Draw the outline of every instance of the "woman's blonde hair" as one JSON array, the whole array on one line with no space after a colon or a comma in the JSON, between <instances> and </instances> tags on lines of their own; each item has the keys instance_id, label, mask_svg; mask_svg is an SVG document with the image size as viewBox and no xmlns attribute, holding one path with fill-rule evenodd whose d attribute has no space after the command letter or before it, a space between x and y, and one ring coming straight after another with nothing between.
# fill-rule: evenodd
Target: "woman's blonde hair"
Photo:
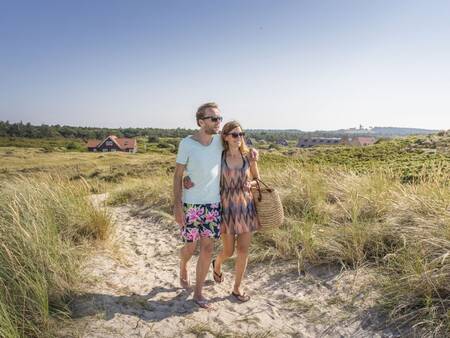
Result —
<instances>
[{"instance_id":1,"label":"woman's blonde hair","mask_svg":"<svg viewBox=\"0 0 450 338\"><path fill-rule=\"evenodd\" d=\"M221 134L224 151L228 151L229 147L228 143L225 139L225 138L232 130L236 128L240 128L242 132L244 130L243 129L239 122L235 121L230 121L225 124L222 129L222 133ZM246 144L245 137L242 137L241 144L239 148L239 149L242 154L247 154L249 153L249 149Z\"/></svg>"}]
</instances>

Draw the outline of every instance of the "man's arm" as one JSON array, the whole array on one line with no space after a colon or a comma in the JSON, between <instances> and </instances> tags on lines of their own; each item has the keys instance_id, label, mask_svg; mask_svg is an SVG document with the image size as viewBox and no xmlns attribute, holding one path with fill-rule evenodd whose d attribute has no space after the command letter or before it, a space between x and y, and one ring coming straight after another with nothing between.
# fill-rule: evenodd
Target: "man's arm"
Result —
<instances>
[{"instance_id":1,"label":"man's arm","mask_svg":"<svg viewBox=\"0 0 450 338\"><path fill-rule=\"evenodd\" d=\"M183 175L186 165L176 163L175 171L174 176L173 183L174 205L173 211L176 223L181 227L185 227L185 221L183 209L182 196L182 185Z\"/></svg>"}]
</instances>

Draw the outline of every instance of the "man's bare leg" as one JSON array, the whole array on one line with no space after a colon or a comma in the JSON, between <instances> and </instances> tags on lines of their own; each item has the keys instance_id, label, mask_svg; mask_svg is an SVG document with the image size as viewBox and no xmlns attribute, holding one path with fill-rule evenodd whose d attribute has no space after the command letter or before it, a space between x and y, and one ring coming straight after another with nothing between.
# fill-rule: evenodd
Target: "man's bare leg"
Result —
<instances>
[{"instance_id":1,"label":"man's bare leg","mask_svg":"<svg viewBox=\"0 0 450 338\"><path fill-rule=\"evenodd\" d=\"M188 263L191 258L192 257L196 247L196 242L191 242L193 243L187 243L181 248L180 253L180 283L183 288L189 288L190 286L188 272Z\"/></svg>"},{"instance_id":2,"label":"man's bare leg","mask_svg":"<svg viewBox=\"0 0 450 338\"><path fill-rule=\"evenodd\" d=\"M211 238L200 238L200 252L199 257L197 262L196 275L196 283L193 297L196 302L202 301L205 302L206 300L202 294L202 290L205 279L208 272L211 261L214 245L214 240ZM206 308L210 307L205 303L204 303Z\"/></svg>"}]
</instances>

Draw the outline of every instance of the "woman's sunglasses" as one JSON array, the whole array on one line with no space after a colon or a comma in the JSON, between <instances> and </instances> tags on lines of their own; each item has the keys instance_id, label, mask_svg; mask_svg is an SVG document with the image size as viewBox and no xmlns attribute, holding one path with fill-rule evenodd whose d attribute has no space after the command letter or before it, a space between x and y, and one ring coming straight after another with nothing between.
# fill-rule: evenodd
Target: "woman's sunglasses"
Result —
<instances>
[{"instance_id":1,"label":"woman's sunglasses","mask_svg":"<svg viewBox=\"0 0 450 338\"><path fill-rule=\"evenodd\" d=\"M231 135L234 138L242 137L245 136L245 132L241 132L237 133L238 132L233 132L231 133L227 133L227 135Z\"/></svg>"},{"instance_id":2,"label":"woman's sunglasses","mask_svg":"<svg viewBox=\"0 0 450 338\"><path fill-rule=\"evenodd\" d=\"M211 116L207 116L207 117L200 118L203 120L207 119L211 119L212 122L216 122L220 121L220 123L223 119L224 118L220 116L216 117Z\"/></svg>"}]
</instances>

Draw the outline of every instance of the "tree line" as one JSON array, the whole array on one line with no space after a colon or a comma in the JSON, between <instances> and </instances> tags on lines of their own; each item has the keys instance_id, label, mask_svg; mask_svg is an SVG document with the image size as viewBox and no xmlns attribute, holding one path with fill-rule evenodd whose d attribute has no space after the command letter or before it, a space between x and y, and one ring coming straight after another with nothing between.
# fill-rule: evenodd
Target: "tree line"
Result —
<instances>
[{"instance_id":1,"label":"tree line","mask_svg":"<svg viewBox=\"0 0 450 338\"><path fill-rule=\"evenodd\" d=\"M45 124L37 125L22 122L12 123L8 121L0 121L0 137L48 138L52 138L81 139L85 140L90 139L103 139L109 135L115 135L119 137L126 137L130 138L143 137L156 140L161 137L166 138L182 138L194 133L196 129L175 128L171 129L155 128L110 128L88 127L80 127L61 125L49 125ZM306 132L294 129L282 130L248 129L246 131L248 137L255 139L257 141L264 140L270 142L274 142L281 139L290 140L297 140L301 137L340 137L348 135L345 130L333 131L322 131ZM372 133L371 136L378 136Z\"/></svg>"},{"instance_id":2,"label":"tree line","mask_svg":"<svg viewBox=\"0 0 450 338\"><path fill-rule=\"evenodd\" d=\"M39 125L33 125L30 123L16 122L18 123L11 123L8 121L0 121L0 137L14 137L37 138L74 138L87 140L88 139L103 139L109 135L115 135L119 137L127 137L129 138L154 136L155 137L185 137L193 133L195 130L180 128L173 129L151 128L109 128L87 127L78 127L62 125L49 125L45 124Z\"/></svg>"}]
</instances>

